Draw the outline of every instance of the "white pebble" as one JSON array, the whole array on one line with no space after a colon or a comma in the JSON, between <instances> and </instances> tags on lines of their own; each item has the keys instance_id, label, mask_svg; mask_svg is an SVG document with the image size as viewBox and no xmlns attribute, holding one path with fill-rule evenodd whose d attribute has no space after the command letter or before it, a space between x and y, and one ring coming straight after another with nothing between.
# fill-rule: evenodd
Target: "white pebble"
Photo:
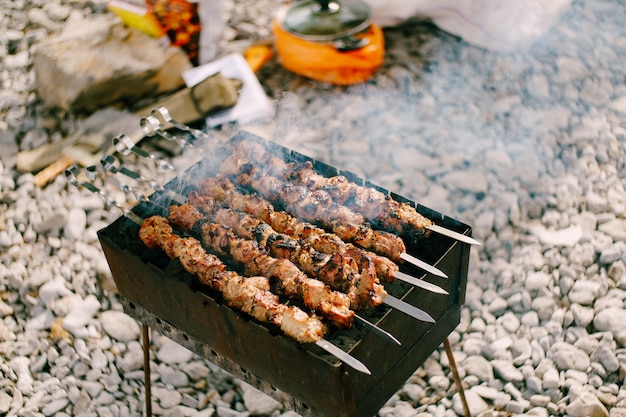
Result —
<instances>
[{"instance_id":1,"label":"white pebble","mask_svg":"<svg viewBox=\"0 0 626 417\"><path fill-rule=\"evenodd\" d=\"M597 330L611 332L615 340L622 344L626 344L626 326L623 325L626 323L626 312L623 308L611 307L598 312L593 319L593 325Z\"/></svg>"},{"instance_id":2,"label":"white pebble","mask_svg":"<svg viewBox=\"0 0 626 417\"><path fill-rule=\"evenodd\" d=\"M566 411L572 417L608 417L609 413L605 406L590 392L584 392L567 406Z\"/></svg>"},{"instance_id":3,"label":"white pebble","mask_svg":"<svg viewBox=\"0 0 626 417\"><path fill-rule=\"evenodd\" d=\"M510 361L502 360L492 360L491 363L493 367L495 375L507 382L520 382L524 380L524 376Z\"/></svg>"},{"instance_id":4,"label":"white pebble","mask_svg":"<svg viewBox=\"0 0 626 417\"><path fill-rule=\"evenodd\" d=\"M82 239L86 229L87 221L87 216L85 211L81 209L77 208L72 208L68 213L66 222L63 228L63 235L68 239L73 240L77 240Z\"/></svg>"},{"instance_id":5,"label":"white pebble","mask_svg":"<svg viewBox=\"0 0 626 417\"><path fill-rule=\"evenodd\" d=\"M530 291L535 291L547 288L552 281L552 277L548 274L544 272L538 271L539 272L534 272L528 275L525 280L524 284L526 289Z\"/></svg>"},{"instance_id":6,"label":"white pebble","mask_svg":"<svg viewBox=\"0 0 626 417\"><path fill-rule=\"evenodd\" d=\"M67 281L62 277L60 276L42 285L39 289L39 297L42 301L45 304L54 299L62 297L71 294L71 291L67 287Z\"/></svg>"},{"instance_id":7,"label":"white pebble","mask_svg":"<svg viewBox=\"0 0 626 417\"><path fill-rule=\"evenodd\" d=\"M274 399L247 384L242 382L238 385L242 391L243 400L247 410L249 411L251 415L270 415L281 407L280 403Z\"/></svg>"},{"instance_id":8,"label":"white pebble","mask_svg":"<svg viewBox=\"0 0 626 417\"><path fill-rule=\"evenodd\" d=\"M137 339L140 334L140 327L136 320L121 311L110 310L103 312L100 316L103 330L111 337L121 342L128 342Z\"/></svg>"},{"instance_id":9,"label":"white pebble","mask_svg":"<svg viewBox=\"0 0 626 417\"><path fill-rule=\"evenodd\" d=\"M544 373L542 378L543 384L544 389L549 389L558 388L560 385L560 378L559 373L557 369L552 368L548 370Z\"/></svg>"},{"instance_id":10,"label":"white pebble","mask_svg":"<svg viewBox=\"0 0 626 417\"><path fill-rule=\"evenodd\" d=\"M479 394L470 389L465 391L465 398L471 415L478 415L488 410L489 406L486 401L481 398ZM464 410L462 401L459 394L455 393L452 398L453 402L452 406L455 412L459 415L464 415Z\"/></svg>"},{"instance_id":11,"label":"white pebble","mask_svg":"<svg viewBox=\"0 0 626 417\"><path fill-rule=\"evenodd\" d=\"M508 333L515 333L519 329L520 325L520 320L515 314L511 312L507 312L497 320Z\"/></svg>"},{"instance_id":12,"label":"white pebble","mask_svg":"<svg viewBox=\"0 0 626 417\"><path fill-rule=\"evenodd\" d=\"M167 364L173 365L174 364L187 362L193 357L193 353L184 347L175 342L169 339L164 338L164 342L156 353L157 359Z\"/></svg>"},{"instance_id":13,"label":"white pebble","mask_svg":"<svg viewBox=\"0 0 626 417\"><path fill-rule=\"evenodd\" d=\"M76 305L63 319L63 327L73 333L77 332L84 328L95 315L100 308L100 303L94 295L89 295Z\"/></svg>"},{"instance_id":14,"label":"white pebble","mask_svg":"<svg viewBox=\"0 0 626 417\"><path fill-rule=\"evenodd\" d=\"M493 368L490 362L481 355L471 355L473 356L468 356L462 361L461 365L465 370L468 374L477 376L481 380L485 382L490 382L493 378Z\"/></svg>"},{"instance_id":15,"label":"white pebble","mask_svg":"<svg viewBox=\"0 0 626 417\"><path fill-rule=\"evenodd\" d=\"M557 342L552 345L549 353L557 367L562 370L570 370L570 369L582 371L586 371L590 364L590 359L587 353L580 349L574 346L564 342Z\"/></svg>"}]
</instances>

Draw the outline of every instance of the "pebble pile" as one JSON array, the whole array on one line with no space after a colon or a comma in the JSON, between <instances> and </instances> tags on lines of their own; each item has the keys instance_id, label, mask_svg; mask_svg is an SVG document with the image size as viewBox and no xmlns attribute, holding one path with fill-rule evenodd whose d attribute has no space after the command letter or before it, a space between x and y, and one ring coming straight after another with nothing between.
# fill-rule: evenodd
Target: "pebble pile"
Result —
<instances>
[{"instance_id":1,"label":"pebble pile","mask_svg":"<svg viewBox=\"0 0 626 417\"><path fill-rule=\"evenodd\" d=\"M626 66L626 10L619 1L575 1L550 31L530 49L504 55L482 50L420 21L386 31L387 51L385 64L369 83L343 88L311 82L286 72L272 61L257 74L270 97L275 100L276 114L271 120L258 120L245 128L291 148L352 172L468 224L484 245L472 248L467 295L460 326L449 336L473 417L515 416L626 417L626 84L624 74ZM60 139L77 125L76 116L42 107L33 88L30 54L38 41L59 30L70 16L105 13L105 0L0 0L0 148L0 415L28 417L51 416L138 416L143 414L143 358L139 325L122 312L95 232L120 215L116 208L105 208L99 197L74 188L62 175L42 190L33 185L33 175L15 171L15 153ZM231 417L266 416L296 417L295 413L162 336L152 334L153 413L160 416ZM434 352L377 414L381 417L456 417L464 414L443 348ZM278 0L251 1L225 2L230 24L225 35L232 50L269 35L269 18ZM208 132L215 141L232 136L239 128L231 126ZM197 155L183 154L171 160L176 167L187 167ZM126 196L118 191L114 196L121 202Z\"/></svg>"}]
</instances>

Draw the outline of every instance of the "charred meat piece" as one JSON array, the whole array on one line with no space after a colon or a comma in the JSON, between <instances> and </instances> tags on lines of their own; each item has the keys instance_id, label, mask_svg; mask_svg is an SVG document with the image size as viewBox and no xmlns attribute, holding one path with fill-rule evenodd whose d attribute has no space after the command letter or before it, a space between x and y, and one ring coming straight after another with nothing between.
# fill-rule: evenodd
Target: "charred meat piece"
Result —
<instances>
[{"instance_id":1,"label":"charred meat piece","mask_svg":"<svg viewBox=\"0 0 626 417\"><path fill-rule=\"evenodd\" d=\"M292 167L286 178L296 184L305 186L312 190L323 190L330 195L335 203L344 205L364 216L365 219L383 229L397 233L408 233L413 232L426 233L428 226L432 225L431 221L416 211L414 207L406 203L398 202L374 188L359 185L342 176L336 176L328 178L316 172L310 162L305 162Z\"/></svg>"}]
</instances>

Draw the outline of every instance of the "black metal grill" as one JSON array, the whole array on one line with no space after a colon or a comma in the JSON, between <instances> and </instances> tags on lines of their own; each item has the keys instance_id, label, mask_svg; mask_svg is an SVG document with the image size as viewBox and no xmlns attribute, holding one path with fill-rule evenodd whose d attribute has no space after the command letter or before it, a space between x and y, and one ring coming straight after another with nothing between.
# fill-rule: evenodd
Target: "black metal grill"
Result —
<instances>
[{"instance_id":1,"label":"black metal grill","mask_svg":"<svg viewBox=\"0 0 626 417\"><path fill-rule=\"evenodd\" d=\"M203 287L176 261L172 261L160 251L146 249L137 236L139 226L124 216L99 232L100 240L127 313L271 396L304 416L341 416L352 417L373 416L460 323L460 310L464 300L470 247L449 238L432 233L428 237L402 236L409 253L437 267L448 275L448 279L431 276L410 265L402 265L402 271L417 277L421 277L447 290L449 295L434 294L398 281L384 285L390 294L426 311L436 320L435 324L420 322L398 311L381 306L360 315L392 334L402 343L398 346L357 326L348 331L334 330L325 337L365 364L373 374L368 376L349 368L314 345L302 345L226 307L212 291ZM167 184L166 188L182 192L191 187L183 178L215 175L215 161L221 161L230 151L232 144L239 141L260 141L275 155L289 162L310 160L317 171L326 176L343 175L356 182L375 187L399 201L415 205L412 201L365 182L352 173L340 170L246 132L240 132L227 143ZM421 205L416 205L418 212L444 227L467 235L471 235L471 227ZM132 211L144 218L159 211L158 207L144 202ZM153 197L163 203L167 194L156 193Z\"/></svg>"}]
</instances>

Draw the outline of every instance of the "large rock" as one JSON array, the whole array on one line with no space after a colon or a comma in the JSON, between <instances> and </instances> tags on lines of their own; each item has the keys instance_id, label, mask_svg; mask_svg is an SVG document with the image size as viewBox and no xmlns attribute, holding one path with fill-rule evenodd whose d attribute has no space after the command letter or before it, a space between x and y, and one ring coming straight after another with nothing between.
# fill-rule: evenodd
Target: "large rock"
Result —
<instances>
[{"instance_id":1,"label":"large rock","mask_svg":"<svg viewBox=\"0 0 626 417\"><path fill-rule=\"evenodd\" d=\"M181 49L163 45L160 41L137 30L126 27L115 17L106 15L99 18L84 20L70 20L62 32L44 41L36 48L33 59L36 89L46 105L76 111L93 111L103 106L120 101L132 103L140 99L174 90L185 84L181 74L192 66L188 58Z\"/></svg>"}]
</instances>

